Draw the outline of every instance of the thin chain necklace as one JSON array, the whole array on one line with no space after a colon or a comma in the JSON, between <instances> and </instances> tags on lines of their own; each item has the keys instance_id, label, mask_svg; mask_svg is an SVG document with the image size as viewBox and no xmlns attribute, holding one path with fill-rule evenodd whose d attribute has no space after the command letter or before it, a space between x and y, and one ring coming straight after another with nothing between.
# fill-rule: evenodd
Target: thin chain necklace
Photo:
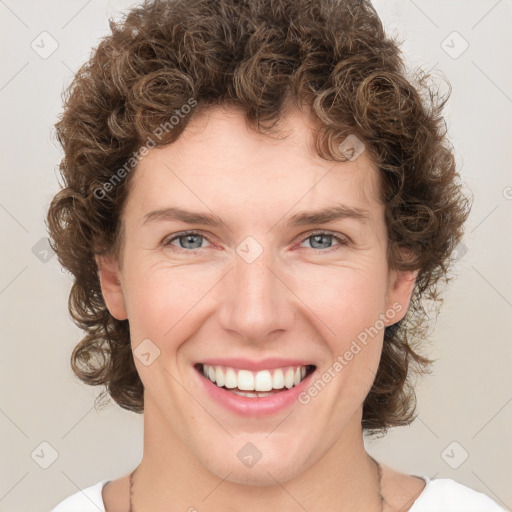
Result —
<instances>
[{"instance_id":1,"label":"thin chain necklace","mask_svg":"<svg viewBox=\"0 0 512 512\"><path fill-rule=\"evenodd\" d=\"M382 475L382 469L380 465L373 457L369 456L369 458L373 461L377 468L378 473L379 485L379 495L381 502L381 507L380 512L384 512L384 503L387 503L382 493L381 483ZM130 507L129 512L134 512L133 505L133 483L134 475L137 470L139 466L138 465L136 469L131 472L130 477Z\"/></svg>"}]
</instances>

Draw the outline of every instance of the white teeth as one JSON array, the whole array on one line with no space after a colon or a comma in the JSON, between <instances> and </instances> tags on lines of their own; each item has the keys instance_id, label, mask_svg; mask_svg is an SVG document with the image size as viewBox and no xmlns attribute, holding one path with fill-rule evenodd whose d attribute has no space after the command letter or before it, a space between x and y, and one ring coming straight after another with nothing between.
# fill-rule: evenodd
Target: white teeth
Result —
<instances>
[{"instance_id":1,"label":"white teeth","mask_svg":"<svg viewBox=\"0 0 512 512\"><path fill-rule=\"evenodd\" d=\"M273 375L272 378L272 388L275 389L280 389L284 388L284 375L282 370L280 369L276 369L278 370L275 370Z\"/></svg>"},{"instance_id":2,"label":"white teeth","mask_svg":"<svg viewBox=\"0 0 512 512\"><path fill-rule=\"evenodd\" d=\"M234 393L244 396L267 396L273 393L265 393L274 390L279 390L285 388L289 389L299 384L305 378L307 371L305 366L289 367L254 372L243 369L238 370L234 368L221 366L212 366L203 364L203 374L219 387L225 387L229 389L239 388ZM256 393L243 393L248 391Z\"/></svg>"},{"instance_id":3,"label":"white teeth","mask_svg":"<svg viewBox=\"0 0 512 512\"><path fill-rule=\"evenodd\" d=\"M284 379L285 385L289 390L294 384L294 370L291 368L290 368L286 371Z\"/></svg>"},{"instance_id":4,"label":"white teeth","mask_svg":"<svg viewBox=\"0 0 512 512\"><path fill-rule=\"evenodd\" d=\"M225 381L224 386L229 389L236 388L238 385L237 379L237 375L234 369L230 368L227 368L225 374Z\"/></svg>"},{"instance_id":5,"label":"white teeth","mask_svg":"<svg viewBox=\"0 0 512 512\"><path fill-rule=\"evenodd\" d=\"M266 391L270 391L272 388L272 377L269 370L265 370L263 371L257 372L255 379L254 389L262 392Z\"/></svg>"},{"instance_id":6,"label":"white teeth","mask_svg":"<svg viewBox=\"0 0 512 512\"><path fill-rule=\"evenodd\" d=\"M241 390L251 391L255 390L254 381L254 377L251 371L245 370L238 370L238 388Z\"/></svg>"},{"instance_id":7,"label":"white teeth","mask_svg":"<svg viewBox=\"0 0 512 512\"><path fill-rule=\"evenodd\" d=\"M225 375L223 371L218 366L215 370L215 381L217 385L217 386L222 387L225 385ZM214 381L211 379L210 379L210 380Z\"/></svg>"},{"instance_id":8,"label":"white teeth","mask_svg":"<svg viewBox=\"0 0 512 512\"><path fill-rule=\"evenodd\" d=\"M297 367L294 377L294 385L297 386L301 381L302 380L301 375L301 368L299 367Z\"/></svg>"},{"instance_id":9,"label":"white teeth","mask_svg":"<svg viewBox=\"0 0 512 512\"><path fill-rule=\"evenodd\" d=\"M262 392L247 392L235 391L231 391L234 393L240 396L251 397L249 398L263 397L270 396L274 393Z\"/></svg>"}]
</instances>

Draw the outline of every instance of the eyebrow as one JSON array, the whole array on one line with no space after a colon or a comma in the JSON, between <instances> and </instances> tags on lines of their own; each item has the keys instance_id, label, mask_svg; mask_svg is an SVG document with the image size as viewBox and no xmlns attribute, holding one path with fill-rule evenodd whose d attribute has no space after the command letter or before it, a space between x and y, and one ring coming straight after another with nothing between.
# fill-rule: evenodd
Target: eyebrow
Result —
<instances>
[{"instance_id":1,"label":"eyebrow","mask_svg":"<svg viewBox=\"0 0 512 512\"><path fill-rule=\"evenodd\" d=\"M354 219L365 223L370 217L370 212L359 208L342 205L336 205L319 210L306 211L295 214L288 219L285 224L288 227L301 226L313 224L322 224L345 218ZM144 220L143 225L149 222L156 221L170 221L174 220L181 221L188 224L200 224L215 227L227 227L226 223L219 217L213 214L195 212L176 207L171 207L152 211L143 216Z\"/></svg>"},{"instance_id":2,"label":"eyebrow","mask_svg":"<svg viewBox=\"0 0 512 512\"><path fill-rule=\"evenodd\" d=\"M364 222L370 219L370 212L359 208L342 205L336 205L320 210L307 212L303 212L293 215L286 223L287 226L301 226L311 224L321 224L345 218L353 219Z\"/></svg>"}]
</instances>

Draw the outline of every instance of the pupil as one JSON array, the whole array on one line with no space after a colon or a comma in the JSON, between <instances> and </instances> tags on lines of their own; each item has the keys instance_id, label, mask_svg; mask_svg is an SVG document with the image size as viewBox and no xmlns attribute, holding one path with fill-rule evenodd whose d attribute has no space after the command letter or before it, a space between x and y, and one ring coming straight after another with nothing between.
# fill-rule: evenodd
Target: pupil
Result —
<instances>
[{"instance_id":1,"label":"pupil","mask_svg":"<svg viewBox=\"0 0 512 512\"><path fill-rule=\"evenodd\" d=\"M333 236L331 235L327 235L320 234L316 235L313 235L313 241L314 239L313 245L318 242L318 243L322 244L322 239L324 239L324 247L327 242L327 238L328 239Z\"/></svg>"}]
</instances>

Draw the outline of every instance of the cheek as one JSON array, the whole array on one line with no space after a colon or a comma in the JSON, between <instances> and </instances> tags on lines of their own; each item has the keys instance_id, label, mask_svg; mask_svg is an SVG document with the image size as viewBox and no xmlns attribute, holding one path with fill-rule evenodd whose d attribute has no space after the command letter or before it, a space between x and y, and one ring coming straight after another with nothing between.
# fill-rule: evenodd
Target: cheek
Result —
<instances>
[{"instance_id":1,"label":"cheek","mask_svg":"<svg viewBox=\"0 0 512 512\"><path fill-rule=\"evenodd\" d=\"M383 316L386 306L387 275L384 267L375 262L374 264L322 270L316 273L303 275L299 296L308 298L304 301L314 314L309 316L310 322L314 324L324 342L324 355L320 374L326 372L325 381L333 382L331 389L332 408L342 415L348 410L353 410L358 407L370 389L379 365L384 328Z\"/></svg>"},{"instance_id":2,"label":"cheek","mask_svg":"<svg viewBox=\"0 0 512 512\"><path fill-rule=\"evenodd\" d=\"M135 346L143 340L148 338L156 344L162 352L168 351L174 340L184 340L191 334L190 329L197 325L197 315L201 310L201 302L215 283L215 277L202 272L193 271L185 266L172 268L164 267L160 264L152 267L134 264L127 267L129 286L126 290L127 306L132 342Z\"/></svg>"},{"instance_id":3,"label":"cheek","mask_svg":"<svg viewBox=\"0 0 512 512\"><path fill-rule=\"evenodd\" d=\"M296 281L299 287L298 294L306 306L317 318L315 324L324 326L320 329L325 335L325 339L335 339L340 349L350 340L355 337L363 330L374 325L380 314L384 313L386 305L386 290L387 282L385 270L377 264L372 265L331 268L322 268L313 272L303 272L300 279Z\"/></svg>"}]
</instances>

